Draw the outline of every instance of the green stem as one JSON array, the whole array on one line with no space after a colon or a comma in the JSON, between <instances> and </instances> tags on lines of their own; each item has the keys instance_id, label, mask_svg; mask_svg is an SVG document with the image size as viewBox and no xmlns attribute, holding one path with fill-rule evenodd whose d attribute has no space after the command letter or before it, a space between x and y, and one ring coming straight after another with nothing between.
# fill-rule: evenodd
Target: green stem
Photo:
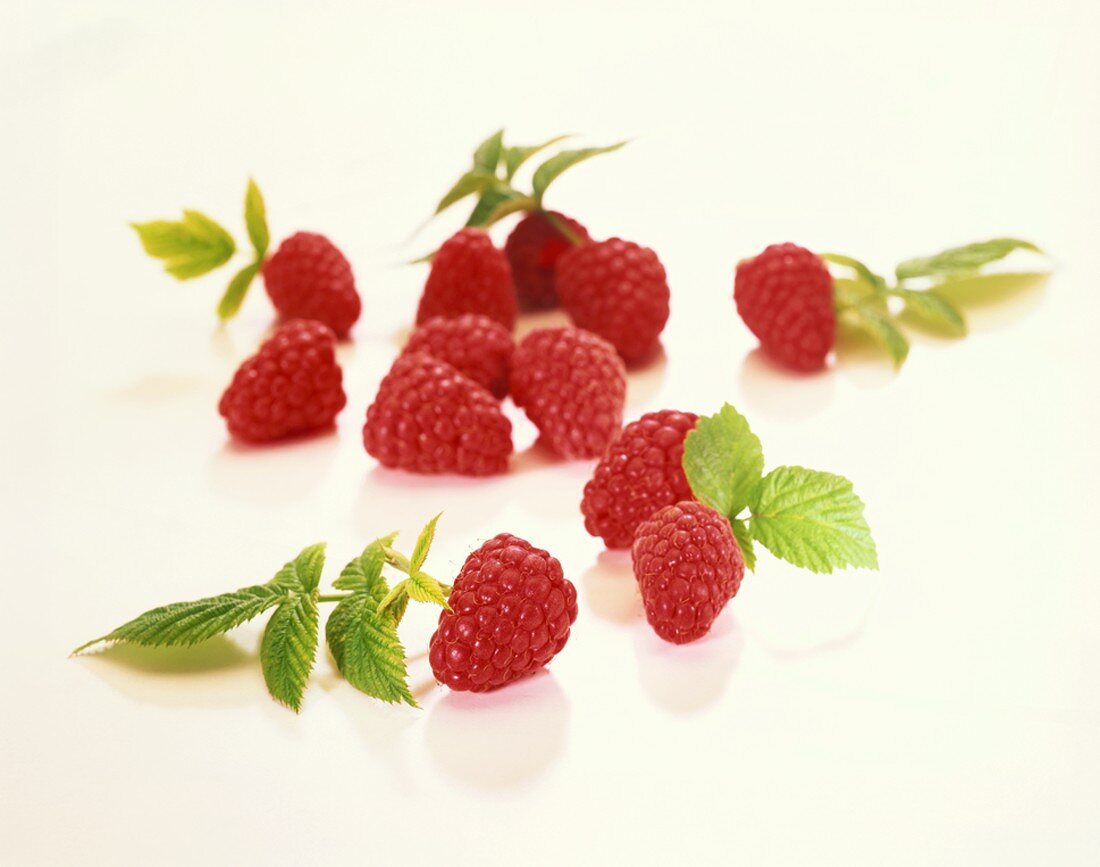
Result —
<instances>
[{"instance_id":1,"label":"green stem","mask_svg":"<svg viewBox=\"0 0 1100 867\"><path fill-rule=\"evenodd\" d=\"M319 594L317 602L339 602L350 597L354 594Z\"/></svg>"},{"instance_id":2,"label":"green stem","mask_svg":"<svg viewBox=\"0 0 1100 867\"><path fill-rule=\"evenodd\" d=\"M574 246L581 246L584 240L566 224L555 215L548 211L544 210L539 210L542 215L568 242Z\"/></svg>"}]
</instances>

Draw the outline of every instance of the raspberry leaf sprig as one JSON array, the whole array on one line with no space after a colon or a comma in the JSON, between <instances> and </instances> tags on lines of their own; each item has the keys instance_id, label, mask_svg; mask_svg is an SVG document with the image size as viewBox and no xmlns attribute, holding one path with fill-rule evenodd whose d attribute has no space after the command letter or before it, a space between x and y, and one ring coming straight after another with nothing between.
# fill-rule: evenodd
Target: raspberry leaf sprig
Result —
<instances>
[{"instance_id":1,"label":"raspberry leaf sprig","mask_svg":"<svg viewBox=\"0 0 1100 867\"><path fill-rule=\"evenodd\" d=\"M617 150L627 144L625 140L607 146L560 150L536 167L531 178L531 192L525 192L515 187L514 179L519 168L535 155L571 137L567 134L552 137L536 145L522 146L506 146L503 141L504 131L498 130L475 148L470 169L462 175L441 199L435 210L435 216L470 196L478 196L466 222L466 226L487 228L510 214L520 212L543 211L543 199L547 189L553 181L569 168L595 156ZM568 227L557 226L568 238Z\"/></svg>"},{"instance_id":2,"label":"raspberry leaf sprig","mask_svg":"<svg viewBox=\"0 0 1100 867\"><path fill-rule=\"evenodd\" d=\"M388 702L418 706L409 688L405 650L396 632L411 599L446 607L450 587L440 583L422 570L435 533L438 515L421 531L409 558L392 548L397 532L377 539L346 565L332 586L339 593L321 594L319 587L325 559L325 544L307 546L265 583L193 601L173 603L146 611L108 633L74 649L74 655L100 644L128 643L149 647L189 647L227 632L273 608L260 643L260 662L267 689L274 699L298 712L316 659L321 603L337 603L325 622L325 638L340 674L354 687L372 697ZM382 572L390 564L407 575L391 589Z\"/></svg>"},{"instance_id":3,"label":"raspberry leaf sprig","mask_svg":"<svg viewBox=\"0 0 1100 867\"><path fill-rule=\"evenodd\" d=\"M732 406L726 403L718 413L700 418L685 440L683 463L685 474L696 498L728 518L748 568L754 571L756 559L754 544L758 542L779 558L814 572L827 573L848 567L878 569L876 546L863 514L864 504L843 476L796 466L779 466L764 475L764 456L759 438L752 432L745 418Z\"/></svg>"},{"instance_id":4,"label":"raspberry leaf sprig","mask_svg":"<svg viewBox=\"0 0 1100 867\"><path fill-rule=\"evenodd\" d=\"M822 254L821 259L842 270L843 276L834 276L835 305L840 321L872 336L890 355L896 367L900 367L908 356L909 342L891 309L890 299L898 299L901 311L911 323L942 335L957 338L966 336L968 328L964 314L944 293L956 282L973 278L981 273L983 267L1004 258L1014 251L1021 250L1042 254L1042 250L1031 242L1013 238L998 238L947 249L933 255L907 259L896 266L892 282L874 272L860 261L849 256L832 253Z\"/></svg>"},{"instance_id":5,"label":"raspberry leaf sprig","mask_svg":"<svg viewBox=\"0 0 1100 867\"><path fill-rule=\"evenodd\" d=\"M181 221L161 220L130 224L137 233L147 254L164 262L165 271L181 281L202 276L226 264L238 249L231 234L214 220L195 210L185 210ZM253 249L251 261L235 273L218 303L217 314L222 321L232 318L238 311L252 282L263 266L270 243L265 204L261 193L254 180L249 179L244 202L244 216L246 231Z\"/></svg>"}]
</instances>

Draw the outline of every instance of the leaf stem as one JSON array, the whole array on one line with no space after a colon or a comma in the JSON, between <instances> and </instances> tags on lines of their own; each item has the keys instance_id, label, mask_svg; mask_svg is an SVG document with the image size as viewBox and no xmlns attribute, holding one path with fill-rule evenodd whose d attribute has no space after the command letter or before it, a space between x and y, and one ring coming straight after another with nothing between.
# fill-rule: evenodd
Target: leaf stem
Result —
<instances>
[{"instance_id":1,"label":"leaf stem","mask_svg":"<svg viewBox=\"0 0 1100 867\"><path fill-rule=\"evenodd\" d=\"M539 209L542 215L572 246L581 246L583 242L582 238L554 214L544 209Z\"/></svg>"},{"instance_id":2,"label":"leaf stem","mask_svg":"<svg viewBox=\"0 0 1100 867\"><path fill-rule=\"evenodd\" d=\"M355 594L340 594L320 594L317 598L317 602L339 602L350 597Z\"/></svg>"}]
</instances>

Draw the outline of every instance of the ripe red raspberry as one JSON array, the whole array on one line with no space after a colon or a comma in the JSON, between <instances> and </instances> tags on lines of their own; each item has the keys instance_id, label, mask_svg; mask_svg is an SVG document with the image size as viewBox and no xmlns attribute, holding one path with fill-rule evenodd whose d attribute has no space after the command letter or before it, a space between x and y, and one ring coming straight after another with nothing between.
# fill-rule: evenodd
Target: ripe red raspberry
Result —
<instances>
[{"instance_id":1,"label":"ripe red raspberry","mask_svg":"<svg viewBox=\"0 0 1100 867\"><path fill-rule=\"evenodd\" d=\"M416 322L421 324L437 316L452 318L467 313L475 313L487 316L510 330L514 329L517 313L517 306L510 268L503 252L494 246L488 234L481 229L465 228L456 233L437 250L432 259L431 268L419 305Z\"/></svg>"},{"instance_id":2,"label":"ripe red raspberry","mask_svg":"<svg viewBox=\"0 0 1100 867\"><path fill-rule=\"evenodd\" d=\"M533 330L517 346L513 360L511 394L516 405L522 407L540 432L542 442L565 458L588 458L600 456L621 428L626 392L626 377L623 362L608 342L587 331L571 327L551 327Z\"/></svg>"},{"instance_id":3,"label":"ripe red raspberry","mask_svg":"<svg viewBox=\"0 0 1100 867\"><path fill-rule=\"evenodd\" d=\"M447 364L421 352L400 355L380 386L376 398L368 409L363 434L365 449L384 466L424 474L447 473L482 476L506 471L512 449L510 421L502 414L499 404L488 391Z\"/></svg>"},{"instance_id":4,"label":"ripe red raspberry","mask_svg":"<svg viewBox=\"0 0 1100 867\"><path fill-rule=\"evenodd\" d=\"M670 410L649 413L627 425L609 447L595 469L592 479L586 484L581 506L586 528L591 535L602 537L609 548L630 548L638 526L661 508L694 498L683 469L684 439L697 423L696 414Z\"/></svg>"},{"instance_id":5,"label":"ripe red raspberry","mask_svg":"<svg viewBox=\"0 0 1100 867\"><path fill-rule=\"evenodd\" d=\"M736 270L734 296L739 315L767 352L777 360L797 370L812 371L821 369L836 339L836 321L832 277L822 260L809 250L790 243L768 246L759 256L739 262Z\"/></svg>"},{"instance_id":6,"label":"ripe red raspberry","mask_svg":"<svg viewBox=\"0 0 1100 867\"><path fill-rule=\"evenodd\" d=\"M225 418L231 435L246 441L262 442L328 427L347 402L342 386L342 372L335 359L335 337L328 327L316 321L292 320L279 327L261 346L257 353L242 363L219 402L219 413Z\"/></svg>"},{"instance_id":7,"label":"ripe red raspberry","mask_svg":"<svg viewBox=\"0 0 1100 867\"><path fill-rule=\"evenodd\" d=\"M489 691L542 669L565 645L578 612L575 586L564 577L559 561L546 552L513 535L500 534L469 555L454 583L449 599L450 610L441 612L437 629L430 641L429 660L436 679L454 690Z\"/></svg>"},{"instance_id":8,"label":"ripe red raspberry","mask_svg":"<svg viewBox=\"0 0 1100 867\"><path fill-rule=\"evenodd\" d=\"M350 264L337 247L321 234L298 232L283 241L276 252L265 261L262 270L266 291L282 319L311 319L324 323L340 338L344 338L360 315L361 305Z\"/></svg>"},{"instance_id":9,"label":"ripe red raspberry","mask_svg":"<svg viewBox=\"0 0 1100 867\"><path fill-rule=\"evenodd\" d=\"M556 287L561 303L576 325L593 332L611 342L627 363L641 360L657 350L661 333L669 315L669 289L664 268L652 250L617 237L605 241L588 243L568 250L559 258L556 268Z\"/></svg>"},{"instance_id":10,"label":"ripe red raspberry","mask_svg":"<svg viewBox=\"0 0 1100 867\"><path fill-rule=\"evenodd\" d=\"M720 513L695 501L685 501L664 508L639 526L633 546L633 568L643 599L647 620L661 638L678 645L698 639L708 632L713 622L729 600L737 593L744 573L744 561L728 520Z\"/></svg>"},{"instance_id":11,"label":"ripe red raspberry","mask_svg":"<svg viewBox=\"0 0 1100 867\"><path fill-rule=\"evenodd\" d=\"M504 250L510 264L517 295L520 301L533 308L549 308L557 305L558 298L554 283L556 260L573 245L542 212L533 212L526 215L514 228L505 242ZM589 241L588 231L580 223L558 212L548 212L552 217L564 225L582 241Z\"/></svg>"},{"instance_id":12,"label":"ripe red raspberry","mask_svg":"<svg viewBox=\"0 0 1100 867\"><path fill-rule=\"evenodd\" d=\"M466 314L452 319L438 317L431 319L414 330L402 352L424 352L454 367L463 374L489 390L500 400L508 394L509 376L514 345L511 333L500 324L487 317L474 314Z\"/></svg>"}]
</instances>

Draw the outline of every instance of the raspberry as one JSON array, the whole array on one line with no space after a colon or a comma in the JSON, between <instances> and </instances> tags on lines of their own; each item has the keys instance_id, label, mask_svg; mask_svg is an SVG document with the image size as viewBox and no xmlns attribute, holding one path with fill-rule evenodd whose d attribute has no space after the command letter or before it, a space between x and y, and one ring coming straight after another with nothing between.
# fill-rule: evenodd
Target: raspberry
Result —
<instances>
[{"instance_id":1,"label":"raspberry","mask_svg":"<svg viewBox=\"0 0 1100 867\"><path fill-rule=\"evenodd\" d=\"M412 352L399 357L381 384L375 400L368 409L363 434L365 449L384 466L423 474L450 473L479 476L505 472L512 449L511 425L490 393L448 364L421 352Z\"/></svg>"},{"instance_id":2,"label":"raspberry","mask_svg":"<svg viewBox=\"0 0 1100 867\"><path fill-rule=\"evenodd\" d=\"M511 391L514 402L523 409L538 429L544 443L564 457L571 458L599 457L621 428L626 390L625 368L622 361L608 342L584 330L570 327L551 327L533 330L517 346L513 361Z\"/></svg>"},{"instance_id":3,"label":"raspberry","mask_svg":"<svg viewBox=\"0 0 1100 867\"><path fill-rule=\"evenodd\" d=\"M335 359L335 337L328 327L316 321L292 320L279 327L261 346L258 352L241 364L219 402L219 412L226 420L231 435L246 441L265 442L330 426L347 401L342 386L342 372Z\"/></svg>"},{"instance_id":4,"label":"raspberry","mask_svg":"<svg viewBox=\"0 0 1100 867\"><path fill-rule=\"evenodd\" d=\"M578 613L575 585L565 578L559 561L546 552L511 534L500 534L469 555L454 583L449 599L450 610L441 612L437 629L430 641L429 660L436 679L454 690L489 691L540 670L565 646Z\"/></svg>"},{"instance_id":5,"label":"raspberry","mask_svg":"<svg viewBox=\"0 0 1100 867\"><path fill-rule=\"evenodd\" d=\"M589 243L566 251L557 261L556 286L561 303L576 325L609 340L627 363L644 359L658 348L660 335L668 319L670 294L664 269L653 250L613 237L605 241Z\"/></svg>"},{"instance_id":6,"label":"raspberry","mask_svg":"<svg viewBox=\"0 0 1100 867\"><path fill-rule=\"evenodd\" d=\"M591 535L602 537L609 548L630 548L638 525L662 508L694 497L682 467L685 436L696 426L697 415L671 410L649 413L627 425L612 443L596 467L592 479L586 484L581 506L586 528Z\"/></svg>"},{"instance_id":7,"label":"raspberry","mask_svg":"<svg viewBox=\"0 0 1100 867\"><path fill-rule=\"evenodd\" d=\"M506 241L504 250L511 267L517 295L520 301L533 308L549 308L557 305L558 299L554 284L555 264L560 255L570 248L571 243L542 212L533 212L526 215L513 229ZM582 241L589 241L588 231L581 224L557 212L548 212L552 217L566 225L568 229Z\"/></svg>"},{"instance_id":8,"label":"raspberry","mask_svg":"<svg viewBox=\"0 0 1100 867\"><path fill-rule=\"evenodd\" d=\"M456 233L442 245L432 258L431 268L419 305L416 322L421 324L437 316L452 318L467 313L482 314L498 322L511 331L514 327L517 314L517 306L510 268L503 252L494 246L488 234L481 229L465 228Z\"/></svg>"},{"instance_id":9,"label":"raspberry","mask_svg":"<svg viewBox=\"0 0 1100 867\"><path fill-rule=\"evenodd\" d=\"M463 374L489 390L500 400L508 394L509 376L514 345L512 336L503 326L487 317L474 314L466 314L452 319L436 317L419 326L411 335L403 351L408 352L422 351L454 367Z\"/></svg>"},{"instance_id":10,"label":"raspberry","mask_svg":"<svg viewBox=\"0 0 1100 867\"><path fill-rule=\"evenodd\" d=\"M633 546L633 567L643 600L647 619L661 639L678 644L688 643L705 635L724 606L738 591L744 572L744 561L728 520L717 511L694 501L684 501L664 508L639 526Z\"/></svg>"},{"instance_id":11,"label":"raspberry","mask_svg":"<svg viewBox=\"0 0 1100 867\"><path fill-rule=\"evenodd\" d=\"M759 256L740 262L736 270L734 296L738 313L766 352L785 365L801 371L814 371L822 368L836 338L836 319L832 278L822 260L810 251L791 243L768 246Z\"/></svg>"},{"instance_id":12,"label":"raspberry","mask_svg":"<svg viewBox=\"0 0 1100 867\"><path fill-rule=\"evenodd\" d=\"M312 319L324 323L340 338L344 338L360 316L361 306L350 264L337 247L321 234L299 232L285 239L274 254L265 261L262 270L266 291L282 319Z\"/></svg>"}]
</instances>

